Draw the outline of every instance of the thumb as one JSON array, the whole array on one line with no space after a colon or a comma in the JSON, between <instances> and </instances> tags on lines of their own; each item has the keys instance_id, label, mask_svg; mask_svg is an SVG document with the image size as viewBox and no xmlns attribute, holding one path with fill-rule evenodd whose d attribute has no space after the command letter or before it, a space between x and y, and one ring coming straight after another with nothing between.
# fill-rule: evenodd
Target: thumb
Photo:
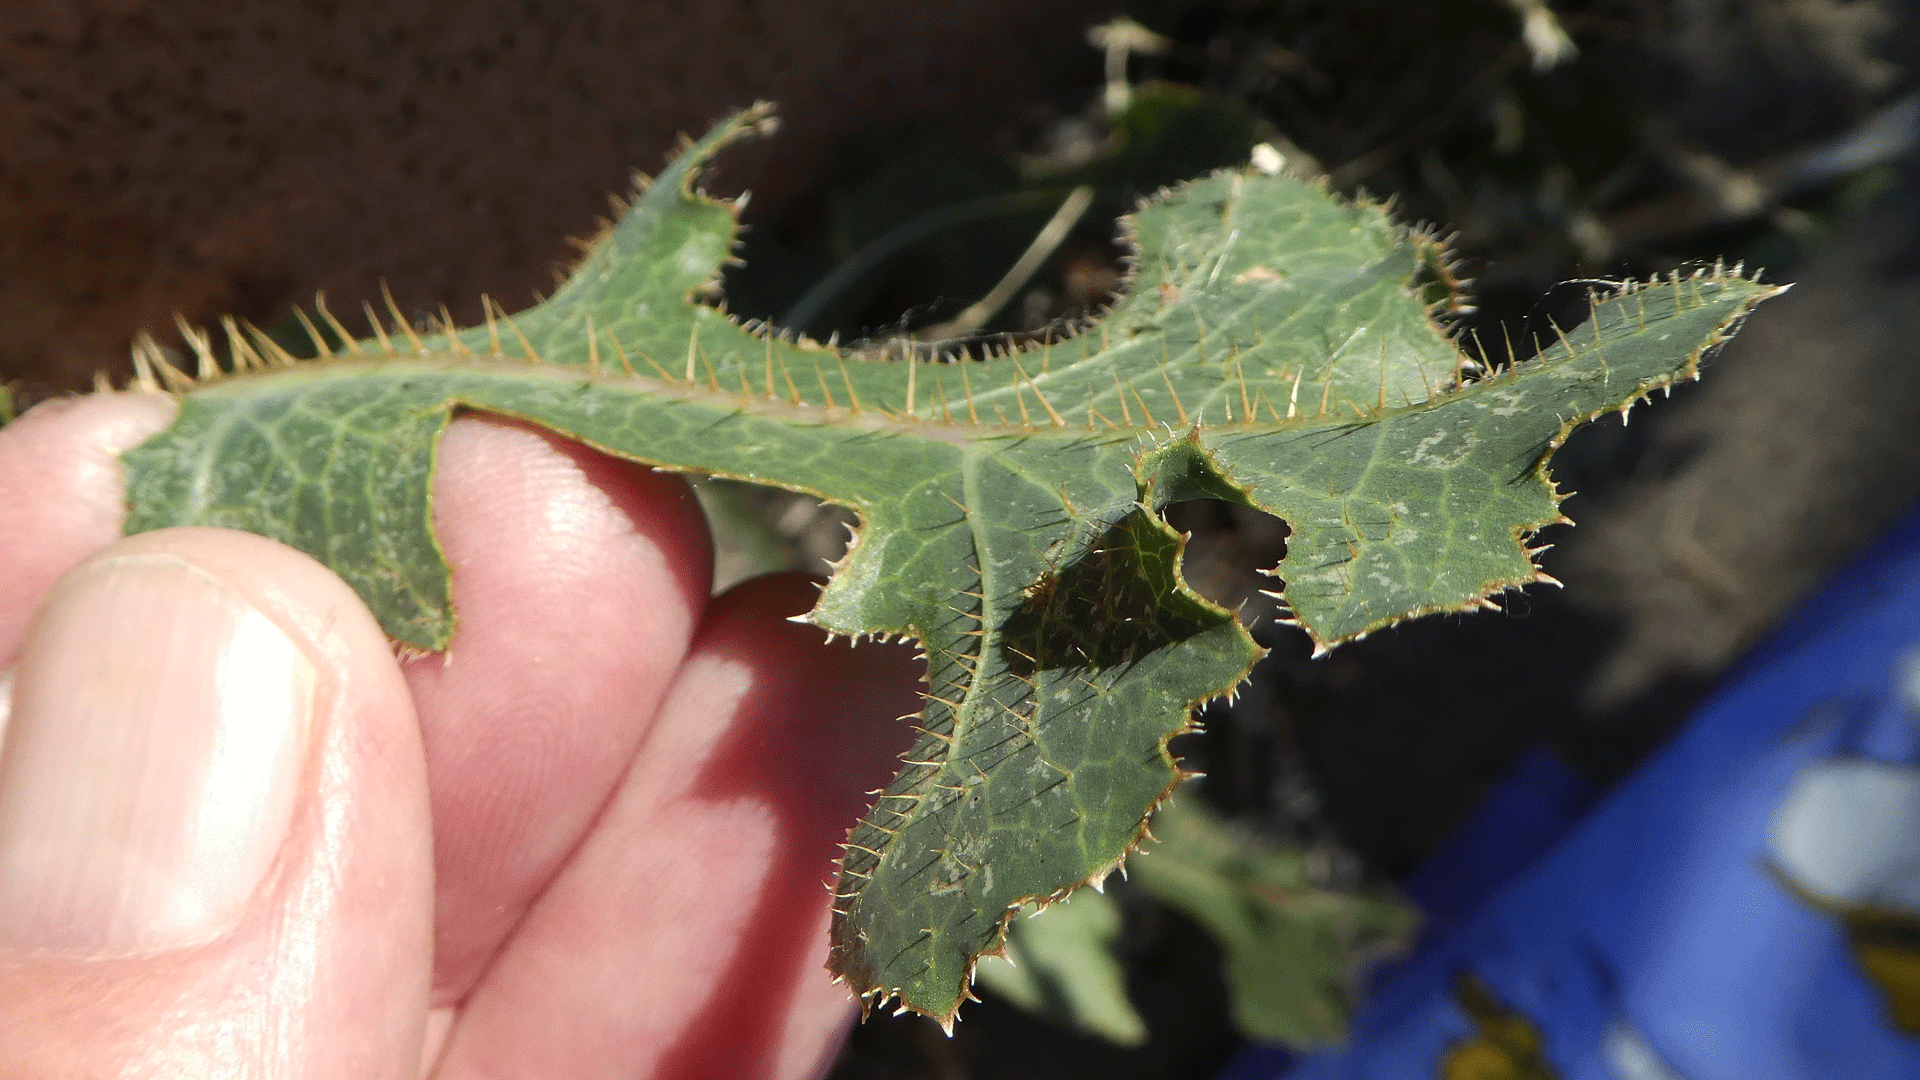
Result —
<instances>
[{"instance_id":1,"label":"thumb","mask_svg":"<svg viewBox=\"0 0 1920 1080\"><path fill-rule=\"evenodd\" d=\"M377 623L343 582L305 555L259 537L216 529L173 529L118 541L64 576L46 596L0 686L0 1048L0 1077L174 1076L417 1077L431 961L431 836L422 748L407 689Z\"/></svg>"}]
</instances>

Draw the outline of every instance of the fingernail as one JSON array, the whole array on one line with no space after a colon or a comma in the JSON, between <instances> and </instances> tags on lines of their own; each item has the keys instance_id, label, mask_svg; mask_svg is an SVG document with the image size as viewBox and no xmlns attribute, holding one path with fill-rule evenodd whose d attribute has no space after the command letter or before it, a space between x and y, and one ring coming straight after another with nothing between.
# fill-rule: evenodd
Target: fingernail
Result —
<instances>
[{"instance_id":1,"label":"fingernail","mask_svg":"<svg viewBox=\"0 0 1920 1080\"><path fill-rule=\"evenodd\" d=\"M220 579L176 556L152 552L93 562L64 577L49 594L13 667L10 716L0 748L0 952L94 956L133 955L204 942L233 929L288 834L299 784L316 679L313 664L285 633Z\"/></svg>"}]
</instances>

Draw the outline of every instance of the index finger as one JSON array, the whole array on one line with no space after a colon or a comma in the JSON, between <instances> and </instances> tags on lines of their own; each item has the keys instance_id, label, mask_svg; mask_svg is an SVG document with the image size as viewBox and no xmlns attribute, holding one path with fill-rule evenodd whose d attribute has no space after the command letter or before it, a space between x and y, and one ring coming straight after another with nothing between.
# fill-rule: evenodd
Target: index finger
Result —
<instances>
[{"instance_id":1,"label":"index finger","mask_svg":"<svg viewBox=\"0 0 1920 1080\"><path fill-rule=\"evenodd\" d=\"M56 578L121 537L126 516L126 483L117 456L167 427L179 409L173 398L161 394L125 392L56 400L38 406L0 430L0 667L11 661L33 613Z\"/></svg>"}]
</instances>

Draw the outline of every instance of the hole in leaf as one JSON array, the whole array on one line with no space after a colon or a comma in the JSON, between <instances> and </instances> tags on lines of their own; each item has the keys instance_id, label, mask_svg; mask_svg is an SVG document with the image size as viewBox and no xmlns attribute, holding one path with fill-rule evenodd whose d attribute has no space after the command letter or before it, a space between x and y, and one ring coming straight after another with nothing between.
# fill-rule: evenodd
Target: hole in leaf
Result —
<instances>
[{"instance_id":1,"label":"hole in leaf","mask_svg":"<svg viewBox=\"0 0 1920 1080\"><path fill-rule=\"evenodd\" d=\"M1271 617L1276 603L1261 593L1277 589L1277 581L1263 572L1273 569L1286 554L1290 530L1284 520L1252 507L1213 499L1197 499L1167 506L1163 516L1173 530L1189 535L1182 561L1182 575L1191 589L1229 611L1243 611L1243 622L1252 625Z\"/></svg>"},{"instance_id":2,"label":"hole in leaf","mask_svg":"<svg viewBox=\"0 0 1920 1080\"><path fill-rule=\"evenodd\" d=\"M1098 538L1078 559L1029 589L1024 603L1010 616L1003 627L1006 659L1015 674L1025 679L1039 670L1105 668L1136 663L1153 653L1215 627L1228 617L1174 591L1175 563L1180 544L1153 516L1137 509Z\"/></svg>"}]
</instances>

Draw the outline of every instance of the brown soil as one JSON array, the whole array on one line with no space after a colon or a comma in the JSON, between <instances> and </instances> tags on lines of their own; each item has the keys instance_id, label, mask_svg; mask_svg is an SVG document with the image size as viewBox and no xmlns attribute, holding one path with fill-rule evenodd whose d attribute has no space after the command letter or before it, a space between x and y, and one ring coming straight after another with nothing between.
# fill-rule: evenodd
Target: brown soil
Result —
<instances>
[{"instance_id":1,"label":"brown soil","mask_svg":"<svg viewBox=\"0 0 1920 1080\"><path fill-rule=\"evenodd\" d=\"M532 3L504 0L465 4L200 0L15 0L0 22L0 338L0 381L23 380L30 392L81 388L97 368L119 368L136 329L170 335L175 313L197 324L227 312L269 322L324 289L341 312L378 300L383 279L409 314L447 305L458 319L477 320L483 292L519 308L573 256L566 238L587 235L635 169L656 170L684 132L699 133L724 113L767 98L788 118L784 135L731 155L721 182L776 206L818 174L842 137L904 125L931 125L983 137L1028 103L1086 83L1098 62L1079 37L1110 6L1099 0L970 0L911 6L877 0Z\"/></svg>"}]
</instances>

